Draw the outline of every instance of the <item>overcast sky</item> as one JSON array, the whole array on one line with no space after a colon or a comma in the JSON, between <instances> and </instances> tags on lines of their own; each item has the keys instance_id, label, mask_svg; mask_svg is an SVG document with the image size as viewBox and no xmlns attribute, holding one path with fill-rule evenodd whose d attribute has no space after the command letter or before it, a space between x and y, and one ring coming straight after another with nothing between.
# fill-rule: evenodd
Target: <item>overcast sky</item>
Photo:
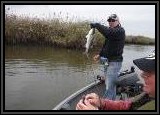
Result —
<instances>
[{"instance_id":1,"label":"overcast sky","mask_svg":"<svg viewBox=\"0 0 160 115\"><path fill-rule=\"evenodd\" d=\"M83 21L87 20L91 22L97 22L108 25L107 20L107 18L110 14L115 13L119 16L121 24L125 29L126 31L126 35L140 35L155 38L155 5L11 5L7 6L6 4L6 8L10 7L9 13L13 13L19 15L29 16L33 17L37 16L39 18L52 18L55 16L66 19L67 15L71 20L75 21L76 20Z\"/></svg>"}]
</instances>

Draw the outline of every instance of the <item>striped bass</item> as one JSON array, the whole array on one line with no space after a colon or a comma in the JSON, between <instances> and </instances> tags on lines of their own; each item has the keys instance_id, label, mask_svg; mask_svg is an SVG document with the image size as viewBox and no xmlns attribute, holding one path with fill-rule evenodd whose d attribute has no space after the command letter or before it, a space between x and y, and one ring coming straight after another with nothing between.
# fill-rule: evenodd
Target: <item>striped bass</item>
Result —
<instances>
[{"instance_id":1,"label":"striped bass","mask_svg":"<svg viewBox=\"0 0 160 115\"><path fill-rule=\"evenodd\" d=\"M85 45L86 51L85 49L85 53L88 53L88 51L93 41L95 33L95 28L92 28L88 33L86 36L87 41Z\"/></svg>"}]
</instances>

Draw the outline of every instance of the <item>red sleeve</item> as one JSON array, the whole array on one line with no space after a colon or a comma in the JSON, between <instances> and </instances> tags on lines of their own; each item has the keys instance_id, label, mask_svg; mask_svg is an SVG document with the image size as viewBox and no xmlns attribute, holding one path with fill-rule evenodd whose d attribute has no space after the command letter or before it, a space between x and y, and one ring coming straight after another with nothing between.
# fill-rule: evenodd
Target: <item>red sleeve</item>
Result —
<instances>
[{"instance_id":1,"label":"red sleeve","mask_svg":"<svg viewBox=\"0 0 160 115\"><path fill-rule=\"evenodd\" d=\"M124 101L122 100L115 100L117 101L106 99L104 100L103 98L101 101L101 105L100 109L103 110L129 110L129 109L131 106L132 102L129 100Z\"/></svg>"}]
</instances>

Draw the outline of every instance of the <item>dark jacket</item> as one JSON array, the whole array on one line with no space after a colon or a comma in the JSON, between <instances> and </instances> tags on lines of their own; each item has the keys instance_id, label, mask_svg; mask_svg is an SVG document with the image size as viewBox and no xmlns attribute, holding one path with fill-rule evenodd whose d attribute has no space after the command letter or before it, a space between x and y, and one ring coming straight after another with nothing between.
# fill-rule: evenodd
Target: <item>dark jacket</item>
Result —
<instances>
[{"instance_id":1,"label":"dark jacket","mask_svg":"<svg viewBox=\"0 0 160 115\"><path fill-rule=\"evenodd\" d=\"M119 25L114 28L112 28L102 25L98 23L97 22L94 26L105 38L105 43L104 43L100 53L100 56L108 58L109 61L122 61L123 59L123 55L122 57L123 51L125 40L125 32L124 28L123 28L120 26Z\"/></svg>"}]
</instances>

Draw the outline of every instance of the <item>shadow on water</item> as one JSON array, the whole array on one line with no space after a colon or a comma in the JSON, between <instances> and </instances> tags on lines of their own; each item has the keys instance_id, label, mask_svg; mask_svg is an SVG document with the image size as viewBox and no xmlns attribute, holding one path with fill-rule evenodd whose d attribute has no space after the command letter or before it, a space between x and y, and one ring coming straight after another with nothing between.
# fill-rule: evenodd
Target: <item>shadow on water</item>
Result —
<instances>
[{"instance_id":1,"label":"shadow on water","mask_svg":"<svg viewBox=\"0 0 160 115\"><path fill-rule=\"evenodd\" d=\"M8 110L51 110L55 106L61 101L79 89L94 81L93 76L93 72L91 66L92 64L94 71L98 73L99 71L97 68L98 64L93 63L92 59L94 52L90 53L90 60L87 59L86 55L84 55L82 51L69 50L63 49L57 49L50 47L46 47L28 46L30 47L22 46L6 46L5 49L5 109ZM122 70L127 69L132 65L133 65L132 60L136 58L142 57L152 50L154 46L127 45L126 45L124 49L124 55L123 53L124 59L123 66Z\"/></svg>"}]
</instances>

